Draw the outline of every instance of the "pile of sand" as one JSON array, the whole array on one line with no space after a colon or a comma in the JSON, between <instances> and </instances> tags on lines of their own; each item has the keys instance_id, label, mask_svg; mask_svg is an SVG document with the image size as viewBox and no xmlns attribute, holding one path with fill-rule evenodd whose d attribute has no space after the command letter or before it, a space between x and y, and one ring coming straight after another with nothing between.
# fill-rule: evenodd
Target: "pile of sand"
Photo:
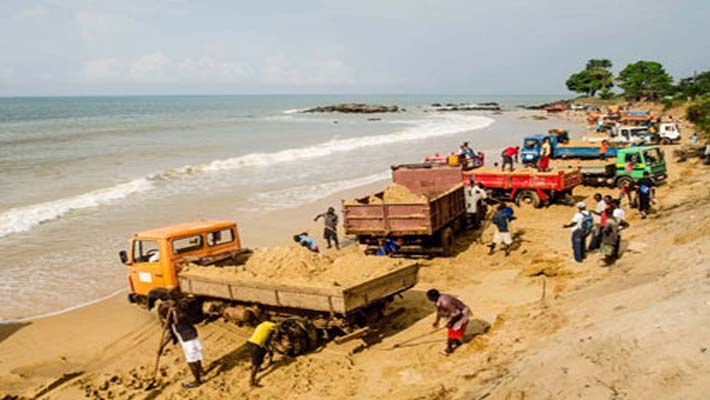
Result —
<instances>
[{"instance_id":1,"label":"pile of sand","mask_svg":"<svg viewBox=\"0 0 710 400\"><path fill-rule=\"evenodd\" d=\"M369 196L367 202L369 204L382 204L383 202L389 204L413 204L426 203L428 200L426 196L422 195L418 195L412 192L406 187L396 183L392 183L381 193Z\"/></svg>"},{"instance_id":2,"label":"pile of sand","mask_svg":"<svg viewBox=\"0 0 710 400\"><path fill-rule=\"evenodd\" d=\"M351 286L385 274L409 265L415 264L410 260L394 259L387 257L367 256L355 249L350 249L335 257L327 255L313 253L301 246L294 246L257 249L244 265L218 267L214 266L208 267L199 266L192 264L187 266L183 271L193 275L198 275L209 277L231 278L244 281L256 281L264 283L295 284L305 284L309 286L332 287L342 287Z\"/></svg>"}]
</instances>

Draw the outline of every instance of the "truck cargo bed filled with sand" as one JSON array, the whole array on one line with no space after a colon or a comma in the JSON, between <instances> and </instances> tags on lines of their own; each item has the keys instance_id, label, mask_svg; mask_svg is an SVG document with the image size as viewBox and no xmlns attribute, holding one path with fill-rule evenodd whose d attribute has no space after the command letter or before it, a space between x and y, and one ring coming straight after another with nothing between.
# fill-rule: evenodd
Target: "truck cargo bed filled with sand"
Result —
<instances>
[{"instance_id":1,"label":"truck cargo bed filled with sand","mask_svg":"<svg viewBox=\"0 0 710 400\"><path fill-rule=\"evenodd\" d=\"M244 302L250 302L273 306L299 308L320 311L346 313L356 308L368 305L372 302L395 294L414 286L417 281L418 264L410 260L394 259L387 257L365 256L354 248L337 257L313 253L301 247L291 246L278 248L258 249L243 265L231 266L201 266L189 263L180 273L181 288L184 292Z\"/></svg>"}]
</instances>

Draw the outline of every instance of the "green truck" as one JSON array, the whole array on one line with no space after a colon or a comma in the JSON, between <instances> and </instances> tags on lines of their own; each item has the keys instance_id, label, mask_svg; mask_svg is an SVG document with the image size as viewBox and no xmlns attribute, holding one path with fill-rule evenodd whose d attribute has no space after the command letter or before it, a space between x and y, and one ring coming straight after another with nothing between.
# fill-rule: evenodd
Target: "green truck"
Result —
<instances>
[{"instance_id":1,"label":"green truck","mask_svg":"<svg viewBox=\"0 0 710 400\"><path fill-rule=\"evenodd\" d=\"M551 162L551 168L563 169L572 168L581 170L583 177L583 184L590 186L609 186L622 187L625 182L633 182L643 177L644 172L649 172L651 178L657 183L662 183L667 177L667 170L663 152L660 148L653 146L639 146L637 147L620 148L615 158L611 159L583 160L555 160Z\"/></svg>"}]
</instances>

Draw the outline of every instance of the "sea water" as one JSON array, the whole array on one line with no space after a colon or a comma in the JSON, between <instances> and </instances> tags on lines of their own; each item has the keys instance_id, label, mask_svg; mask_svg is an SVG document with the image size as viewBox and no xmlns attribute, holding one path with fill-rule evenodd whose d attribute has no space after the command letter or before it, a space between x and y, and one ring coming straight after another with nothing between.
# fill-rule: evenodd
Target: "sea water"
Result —
<instances>
[{"instance_id":1,"label":"sea water","mask_svg":"<svg viewBox=\"0 0 710 400\"><path fill-rule=\"evenodd\" d=\"M436 113L431 103L498 101L509 110L518 105L551 101L555 96L188 96L136 97L0 98L0 320L59 310L88 302L126 287L125 272L115 253L125 247L132 233L169 224L207 218L236 220L257 213L302 206L349 189L389 179L389 165L418 161L435 152L445 154L456 149L461 140L469 140L475 149L495 151L507 144L517 144L534 123L518 119L517 114L484 112ZM304 108L341 102L360 102L398 105L407 111L389 114L357 115L299 113ZM542 132L548 124L538 123Z\"/></svg>"}]
</instances>

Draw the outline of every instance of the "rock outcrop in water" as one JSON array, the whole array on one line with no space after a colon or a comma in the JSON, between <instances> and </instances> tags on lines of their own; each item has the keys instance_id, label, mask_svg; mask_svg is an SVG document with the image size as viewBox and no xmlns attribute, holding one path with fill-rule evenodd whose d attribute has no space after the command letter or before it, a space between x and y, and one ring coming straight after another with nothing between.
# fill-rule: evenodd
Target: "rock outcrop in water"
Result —
<instances>
[{"instance_id":1,"label":"rock outcrop in water","mask_svg":"<svg viewBox=\"0 0 710 400\"><path fill-rule=\"evenodd\" d=\"M303 110L302 113L325 113L329 112L348 113L361 113L365 114L374 113L388 113L401 111L399 107L395 105L374 105L362 103L344 103L333 105L316 107Z\"/></svg>"},{"instance_id":2,"label":"rock outcrop in water","mask_svg":"<svg viewBox=\"0 0 710 400\"><path fill-rule=\"evenodd\" d=\"M439 103L435 103L430 106L436 107L436 111L501 111L501 108L499 104L494 102L485 102L483 103L474 104L464 103L460 103L456 104L452 103L447 103L444 107Z\"/></svg>"}]
</instances>

